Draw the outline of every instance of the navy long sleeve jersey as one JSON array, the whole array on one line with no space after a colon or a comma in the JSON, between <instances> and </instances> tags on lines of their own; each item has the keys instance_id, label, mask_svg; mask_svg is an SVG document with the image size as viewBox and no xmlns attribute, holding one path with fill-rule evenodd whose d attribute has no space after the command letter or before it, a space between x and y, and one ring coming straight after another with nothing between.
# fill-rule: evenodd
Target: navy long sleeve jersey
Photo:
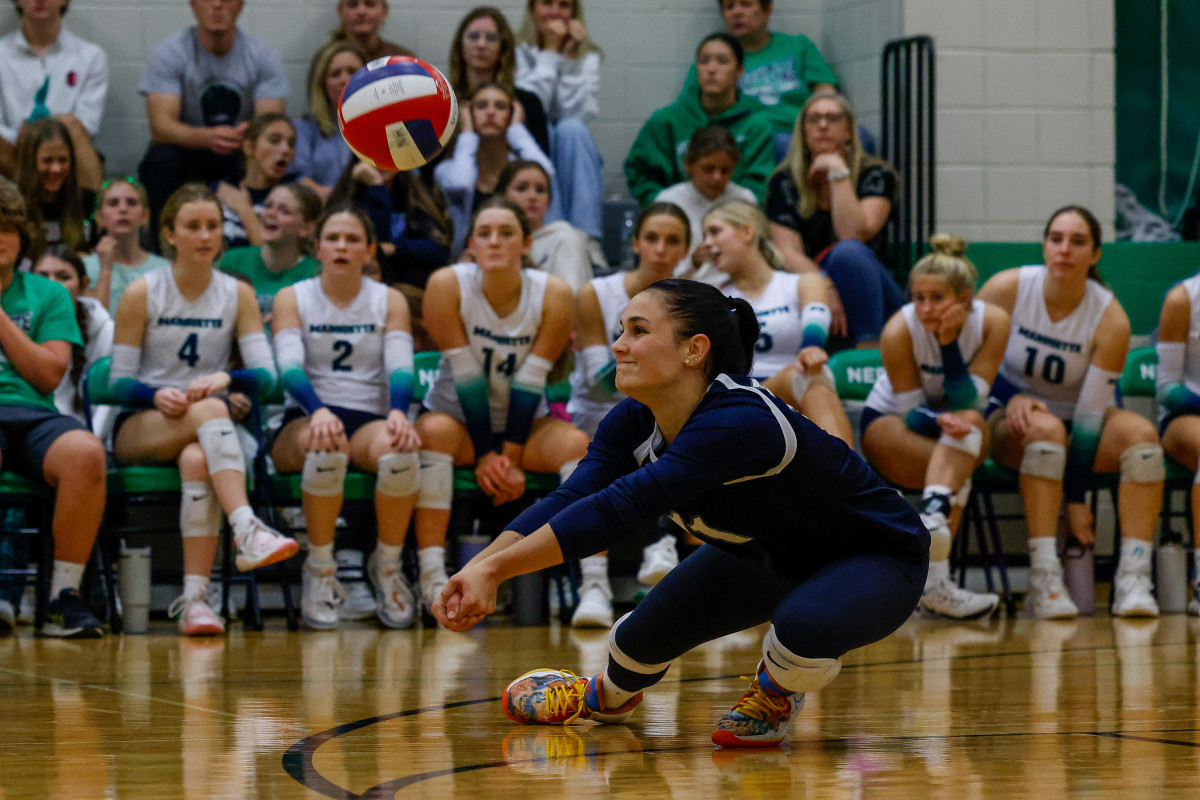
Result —
<instances>
[{"instance_id":1,"label":"navy long sleeve jersey","mask_svg":"<svg viewBox=\"0 0 1200 800\"><path fill-rule=\"evenodd\" d=\"M605 550L665 513L702 540L735 549L753 542L779 554L799 549L833 556L850 552L892 550L927 551L930 537L911 506L877 476L855 452L748 378L719 375L672 443L665 443L649 409L631 398L623 401L604 418L585 458L570 478L556 491L517 517L508 528L526 536L549 522L568 561Z\"/></svg>"}]
</instances>

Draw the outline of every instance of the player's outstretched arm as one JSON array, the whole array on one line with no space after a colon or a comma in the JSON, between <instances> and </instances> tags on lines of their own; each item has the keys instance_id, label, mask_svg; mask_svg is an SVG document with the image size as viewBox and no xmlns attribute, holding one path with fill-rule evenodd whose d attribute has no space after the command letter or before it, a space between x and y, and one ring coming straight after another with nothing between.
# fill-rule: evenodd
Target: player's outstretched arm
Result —
<instances>
[{"instance_id":1,"label":"player's outstretched arm","mask_svg":"<svg viewBox=\"0 0 1200 800\"><path fill-rule=\"evenodd\" d=\"M450 579L432 610L435 617L446 628L460 631L469 629L495 610L497 586L505 580L562 563L563 557L556 537L549 525L544 525L526 538L510 531L504 533L483 553Z\"/></svg>"}]
</instances>

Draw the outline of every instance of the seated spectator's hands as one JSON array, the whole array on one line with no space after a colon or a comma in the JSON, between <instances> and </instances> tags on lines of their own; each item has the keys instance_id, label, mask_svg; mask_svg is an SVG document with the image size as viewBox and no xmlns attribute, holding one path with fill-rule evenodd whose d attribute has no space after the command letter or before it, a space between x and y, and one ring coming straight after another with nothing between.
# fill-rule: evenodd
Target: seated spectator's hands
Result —
<instances>
[{"instance_id":1,"label":"seated spectator's hands","mask_svg":"<svg viewBox=\"0 0 1200 800\"><path fill-rule=\"evenodd\" d=\"M823 175L831 171L835 171L845 169L847 165L842 154L837 152L830 153L822 153L815 156L811 165L809 175L810 179L814 178L819 174Z\"/></svg>"},{"instance_id":2,"label":"seated spectator's hands","mask_svg":"<svg viewBox=\"0 0 1200 800\"><path fill-rule=\"evenodd\" d=\"M229 396L230 413L231 417L234 422L240 422L246 418L252 409L252 402L248 396L240 392L232 392Z\"/></svg>"},{"instance_id":3,"label":"seated spectator's hands","mask_svg":"<svg viewBox=\"0 0 1200 800\"><path fill-rule=\"evenodd\" d=\"M562 52L567 38L569 34L569 26L567 21L555 19L547 22L541 31L544 49L555 52Z\"/></svg>"},{"instance_id":4,"label":"seated spectator's hands","mask_svg":"<svg viewBox=\"0 0 1200 800\"><path fill-rule=\"evenodd\" d=\"M396 408L388 413L386 420L386 429L388 433L390 446L397 452L404 453L419 452L422 443L420 437L415 428L404 413Z\"/></svg>"},{"instance_id":5,"label":"seated spectator's hands","mask_svg":"<svg viewBox=\"0 0 1200 800\"><path fill-rule=\"evenodd\" d=\"M117 245L117 241L114 236L105 232L98 241L93 250L99 260L100 272L111 271L115 263L115 253Z\"/></svg>"},{"instance_id":6,"label":"seated spectator's hands","mask_svg":"<svg viewBox=\"0 0 1200 800\"><path fill-rule=\"evenodd\" d=\"M169 387L157 389L154 396L154 407L168 418L177 418L182 416L187 410L190 405L186 394L178 389Z\"/></svg>"},{"instance_id":7,"label":"seated spectator's hands","mask_svg":"<svg viewBox=\"0 0 1200 800\"><path fill-rule=\"evenodd\" d=\"M194 403L204 399L217 392L227 389L231 382L231 378L228 372L222 371L198 377L189 384L186 392L188 403Z\"/></svg>"},{"instance_id":8,"label":"seated spectator's hands","mask_svg":"<svg viewBox=\"0 0 1200 800\"><path fill-rule=\"evenodd\" d=\"M968 316L968 308L961 303L955 302L944 310L940 319L936 334L939 344L948 345L956 340L966 323Z\"/></svg>"},{"instance_id":9,"label":"seated spectator's hands","mask_svg":"<svg viewBox=\"0 0 1200 800\"><path fill-rule=\"evenodd\" d=\"M828 355L824 348L817 346L809 346L801 349L797 357L797 366L806 373L813 374L819 374L828 361Z\"/></svg>"},{"instance_id":10,"label":"seated spectator's hands","mask_svg":"<svg viewBox=\"0 0 1200 800\"><path fill-rule=\"evenodd\" d=\"M960 412L945 412L938 415L936 420L940 428L943 433L952 437L961 437L967 435L975 427L967 416Z\"/></svg>"},{"instance_id":11,"label":"seated spectator's hands","mask_svg":"<svg viewBox=\"0 0 1200 800\"><path fill-rule=\"evenodd\" d=\"M507 457L499 453L492 452L479 459L476 468L476 479L481 489L492 498L494 505L501 505L516 499L523 495L525 488L525 473Z\"/></svg>"},{"instance_id":12,"label":"seated spectator's hands","mask_svg":"<svg viewBox=\"0 0 1200 800\"><path fill-rule=\"evenodd\" d=\"M306 439L303 443L306 451L337 452L341 451L341 444L345 439L344 426L341 420L327 408L323 407L313 412L306 430Z\"/></svg>"},{"instance_id":13,"label":"seated spectator's hands","mask_svg":"<svg viewBox=\"0 0 1200 800\"><path fill-rule=\"evenodd\" d=\"M369 185L383 185L385 181L385 177L382 171L373 165L359 160L352 169L351 174L352 179L361 183Z\"/></svg>"},{"instance_id":14,"label":"seated spectator's hands","mask_svg":"<svg viewBox=\"0 0 1200 800\"><path fill-rule=\"evenodd\" d=\"M223 125L206 128L206 148L219 155L226 155L241 149L243 135L248 123L244 122L236 126Z\"/></svg>"},{"instance_id":15,"label":"seated spectator's hands","mask_svg":"<svg viewBox=\"0 0 1200 800\"><path fill-rule=\"evenodd\" d=\"M1048 408L1044 402L1024 394L1018 394L1010 399L1005 410L1006 422L1010 430L1014 435L1023 437L1029 430L1033 414L1039 412L1048 413Z\"/></svg>"},{"instance_id":16,"label":"seated spectator's hands","mask_svg":"<svg viewBox=\"0 0 1200 800\"><path fill-rule=\"evenodd\" d=\"M243 187L237 187L223 181L217 185L216 193L219 199L226 205L241 215L254 214L253 203L248 190Z\"/></svg>"},{"instance_id":17,"label":"seated spectator's hands","mask_svg":"<svg viewBox=\"0 0 1200 800\"><path fill-rule=\"evenodd\" d=\"M582 20L577 18L572 20L567 24L566 37L561 46L561 50L563 54L570 58L574 58L578 55L580 47L587 37L588 33L586 25Z\"/></svg>"}]
</instances>

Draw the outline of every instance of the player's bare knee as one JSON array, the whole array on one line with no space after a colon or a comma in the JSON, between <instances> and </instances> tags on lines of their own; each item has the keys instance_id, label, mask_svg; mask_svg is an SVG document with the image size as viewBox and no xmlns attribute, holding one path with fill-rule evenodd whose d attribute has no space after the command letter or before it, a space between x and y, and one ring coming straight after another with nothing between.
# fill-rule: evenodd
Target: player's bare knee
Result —
<instances>
[{"instance_id":1,"label":"player's bare knee","mask_svg":"<svg viewBox=\"0 0 1200 800\"><path fill-rule=\"evenodd\" d=\"M1066 429L1062 421L1052 415L1045 413L1032 414L1029 427L1024 437L1024 444L1026 448L1034 442L1049 442L1065 446L1067 440Z\"/></svg>"},{"instance_id":2,"label":"player's bare knee","mask_svg":"<svg viewBox=\"0 0 1200 800\"><path fill-rule=\"evenodd\" d=\"M456 450L463 433L463 428L458 422L448 415L439 413L427 413L418 418L416 426L424 449L450 453Z\"/></svg>"},{"instance_id":3,"label":"player's bare knee","mask_svg":"<svg viewBox=\"0 0 1200 800\"><path fill-rule=\"evenodd\" d=\"M209 397L194 403L190 404L186 413L188 417L198 425L210 420L223 417L227 418L230 416L228 407L224 401L215 397Z\"/></svg>"},{"instance_id":4,"label":"player's bare knee","mask_svg":"<svg viewBox=\"0 0 1200 800\"><path fill-rule=\"evenodd\" d=\"M198 442L192 442L185 446L178 456L177 461L183 480L202 480L208 477L207 464L203 449Z\"/></svg>"}]
</instances>

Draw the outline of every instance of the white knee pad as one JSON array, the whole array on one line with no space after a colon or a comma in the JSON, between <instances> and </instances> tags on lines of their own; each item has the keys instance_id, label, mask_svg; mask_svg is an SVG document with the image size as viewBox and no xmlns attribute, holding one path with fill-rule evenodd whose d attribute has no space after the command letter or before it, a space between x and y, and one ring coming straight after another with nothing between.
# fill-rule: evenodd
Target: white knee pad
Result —
<instances>
[{"instance_id":1,"label":"white knee pad","mask_svg":"<svg viewBox=\"0 0 1200 800\"><path fill-rule=\"evenodd\" d=\"M834 679L840 671L842 660L827 658L807 658L796 655L781 644L777 637L773 624L764 639L763 646L763 658L771 680L782 689L794 692L807 692L818 691Z\"/></svg>"},{"instance_id":2,"label":"white knee pad","mask_svg":"<svg viewBox=\"0 0 1200 800\"><path fill-rule=\"evenodd\" d=\"M302 473L301 488L304 493L314 497L330 497L342 494L347 470L348 457L340 452L308 452L305 457Z\"/></svg>"},{"instance_id":3,"label":"white knee pad","mask_svg":"<svg viewBox=\"0 0 1200 800\"><path fill-rule=\"evenodd\" d=\"M558 472L560 483L565 483L579 465L582 459L575 459L565 463L559 468Z\"/></svg>"},{"instance_id":4,"label":"white knee pad","mask_svg":"<svg viewBox=\"0 0 1200 800\"><path fill-rule=\"evenodd\" d=\"M1139 443L1131 446L1122 453L1120 459L1120 478L1122 482L1137 483L1156 483L1165 480L1165 466L1163 458L1163 451L1160 445L1155 443Z\"/></svg>"},{"instance_id":5,"label":"white knee pad","mask_svg":"<svg viewBox=\"0 0 1200 800\"><path fill-rule=\"evenodd\" d=\"M245 472L243 456L233 422L228 417L218 417L201 424L197 430L197 439L204 452L208 470L210 475L227 470L233 470L241 473Z\"/></svg>"},{"instance_id":6,"label":"white knee pad","mask_svg":"<svg viewBox=\"0 0 1200 800\"><path fill-rule=\"evenodd\" d=\"M647 664L637 661L626 654L616 645L616 633L621 624L630 616L632 611L622 616L611 628L608 639L609 654L613 661L626 670L640 675L653 676L661 674L669 668L671 662L659 664Z\"/></svg>"},{"instance_id":7,"label":"white knee pad","mask_svg":"<svg viewBox=\"0 0 1200 800\"><path fill-rule=\"evenodd\" d=\"M1031 442L1026 448L1019 469L1020 474L1062 481L1066 463L1066 447L1057 443L1042 441Z\"/></svg>"},{"instance_id":8,"label":"white knee pad","mask_svg":"<svg viewBox=\"0 0 1200 800\"><path fill-rule=\"evenodd\" d=\"M983 439L982 430L973 426L968 434L956 437L943 433L938 440L939 444L964 452L973 458L977 458L982 449Z\"/></svg>"},{"instance_id":9,"label":"white knee pad","mask_svg":"<svg viewBox=\"0 0 1200 800\"><path fill-rule=\"evenodd\" d=\"M966 506L971 494L973 483L969 477L963 485L953 496L952 501L952 505L962 508Z\"/></svg>"},{"instance_id":10,"label":"white knee pad","mask_svg":"<svg viewBox=\"0 0 1200 800\"><path fill-rule=\"evenodd\" d=\"M376 490L379 494L390 497L406 497L418 491L420 463L416 453L388 453L380 457L377 468Z\"/></svg>"},{"instance_id":11,"label":"white knee pad","mask_svg":"<svg viewBox=\"0 0 1200 800\"><path fill-rule=\"evenodd\" d=\"M416 504L416 508L450 510L453 496L453 457L447 454L422 450L419 455L420 472L418 496Z\"/></svg>"},{"instance_id":12,"label":"white knee pad","mask_svg":"<svg viewBox=\"0 0 1200 800\"><path fill-rule=\"evenodd\" d=\"M188 481L181 484L180 528L181 538L215 537L220 533L221 509L210 484L204 481Z\"/></svg>"},{"instance_id":13,"label":"white knee pad","mask_svg":"<svg viewBox=\"0 0 1200 800\"><path fill-rule=\"evenodd\" d=\"M811 386L817 383L824 383L832 388L836 387L835 379L831 369L826 364L818 375L812 375L805 371L798 368L792 373L791 386L796 401L800 402Z\"/></svg>"}]
</instances>

